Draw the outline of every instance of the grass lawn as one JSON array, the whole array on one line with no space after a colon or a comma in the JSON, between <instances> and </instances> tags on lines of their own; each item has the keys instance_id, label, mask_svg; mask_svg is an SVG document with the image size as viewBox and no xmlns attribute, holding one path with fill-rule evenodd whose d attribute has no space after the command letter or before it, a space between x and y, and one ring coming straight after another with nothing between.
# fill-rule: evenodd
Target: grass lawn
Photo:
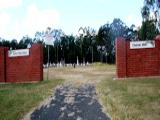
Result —
<instances>
[{"instance_id":1,"label":"grass lawn","mask_svg":"<svg viewBox=\"0 0 160 120\"><path fill-rule=\"evenodd\" d=\"M21 84L23 83L11 84L0 84L0 120L17 120L22 119L25 114L31 110L31 108L35 107L36 106L44 99L48 96L52 94L53 94L53 88L62 83L64 81L61 79L55 79L53 80L45 80L41 82L37 83L29 83Z\"/></svg>"},{"instance_id":2,"label":"grass lawn","mask_svg":"<svg viewBox=\"0 0 160 120\"><path fill-rule=\"evenodd\" d=\"M97 89L98 95L102 101L102 102L110 116L114 120L160 120L160 78L136 78L120 80L112 80L115 75L115 70L116 70L114 65L108 65L96 63L91 66L73 68L73 67L60 68L56 68L50 69L50 73L49 78L53 79L43 81L38 83L14 84L0 84L0 120L15 120L22 119L24 115L28 112L34 107L35 107L49 95L53 94L53 90L57 85L67 81L75 84L75 85L82 82L83 84L90 83L95 84ZM44 78L46 78L46 69L44 72ZM61 78L63 79L56 79Z\"/></svg>"},{"instance_id":3,"label":"grass lawn","mask_svg":"<svg viewBox=\"0 0 160 120\"><path fill-rule=\"evenodd\" d=\"M97 88L100 98L105 106L106 110L109 114L112 119L113 120L160 120L160 78L136 78L121 80L113 80L111 76L103 80L98 84Z\"/></svg>"}]
</instances>

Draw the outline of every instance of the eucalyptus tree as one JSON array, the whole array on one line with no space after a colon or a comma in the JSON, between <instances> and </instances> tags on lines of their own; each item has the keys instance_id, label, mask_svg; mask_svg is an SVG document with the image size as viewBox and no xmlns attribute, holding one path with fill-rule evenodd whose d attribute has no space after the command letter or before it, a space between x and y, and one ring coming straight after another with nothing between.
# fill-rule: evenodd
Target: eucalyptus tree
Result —
<instances>
[{"instance_id":1,"label":"eucalyptus tree","mask_svg":"<svg viewBox=\"0 0 160 120\"><path fill-rule=\"evenodd\" d=\"M130 32L132 32L124 22L118 18L115 18L111 24L108 23L101 26L98 31L97 38L97 50L99 51L101 60L102 62L103 58L106 58L107 62L112 63L114 63L115 59L115 39L118 37L129 37L129 32L130 34L130 38L132 34L133 35L135 35Z\"/></svg>"},{"instance_id":2,"label":"eucalyptus tree","mask_svg":"<svg viewBox=\"0 0 160 120\"><path fill-rule=\"evenodd\" d=\"M142 25L139 31L139 38L145 40L150 39L154 39L154 38L160 31L160 0L144 0L144 5L141 11L142 17L143 18Z\"/></svg>"},{"instance_id":3,"label":"eucalyptus tree","mask_svg":"<svg viewBox=\"0 0 160 120\"><path fill-rule=\"evenodd\" d=\"M85 33L85 28L81 27L80 27L78 31L79 35L79 39L78 39L80 44L81 54L81 62L83 62L84 64L85 60L83 52L83 45L85 44L83 44Z\"/></svg>"},{"instance_id":4,"label":"eucalyptus tree","mask_svg":"<svg viewBox=\"0 0 160 120\"><path fill-rule=\"evenodd\" d=\"M83 63L89 61L89 62L93 62L94 58L93 53L94 55L94 51L96 40L96 32L93 28L89 27L80 27L78 33L79 31L79 38L80 42L81 54L82 57L80 58L83 58Z\"/></svg>"},{"instance_id":5,"label":"eucalyptus tree","mask_svg":"<svg viewBox=\"0 0 160 120\"><path fill-rule=\"evenodd\" d=\"M13 49L17 49L18 47L18 41L16 39L12 39L10 43L10 47Z\"/></svg>"},{"instance_id":6,"label":"eucalyptus tree","mask_svg":"<svg viewBox=\"0 0 160 120\"><path fill-rule=\"evenodd\" d=\"M44 31L40 32L38 30L35 34L33 41L35 43L44 43L44 38L45 32Z\"/></svg>"},{"instance_id":7,"label":"eucalyptus tree","mask_svg":"<svg viewBox=\"0 0 160 120\"><path fill-rule=\"evenodd\" d=\"M134 24L131 25L131 26L126 29L127 33L127 39L130 39L131 41L135 41L139 40L138 34L138 30Z\"/></svg>"},{"instance_id":8,"label":"eucalyptus tree","mask_svg":"<svg viewBox=\"0 0 160 120\"><path fill-rule=\"evenodd\" d=\"M153 21L149 20L145 21L144 22L143 20L142 25L139 31L139 39L142 40L150 40L154 39L159 32L155 25Z\"/></svg>"},{"instance_id":9,"label":"eucalyptus tree","mask_svg":"<svg viewBox=\"0 0 160 120\"><path fill-rule=\"evenodd\" d=\"M0 42L0 46L6 47L10 47L10 41L9 40L1 39Z\"/></svg>"},{"instance_id":10,"label":"eucalyptus tree","mask_svg":"<svg viewBox=\"0 0 160 120\"><path fill-rule=\"evenodd\" d=\"M55 39L54 44L55 51L56 63L59 63L61 60L61 55L60 57L61 53L61 37L62 37L66 34L60 29L53 29L52 32L54 39Z\"/></svg>"},{"instance_id":11,"label":"eucalyptus tree","mask_svg":"<svg viewBox=\"0 0 160 120\"><path fill-rule=\"evenodd\" d=\"M141 11L142 16L143 20L143 22L147 20L148 20L154 21L155 24L158 29L160 30L160 0L144 0L144 5Z\"/></svg>"},{"instance_id":12,"label":"eucalyptus tree","mask_svg":"<svg viewBox=\"0 0 160 120\"><path fill-rule=\"evenodd\" d=\"M33 43L32 38L27 35L25 35L25 37L24 35L20 41L19 40L18 48L21 49L27 48L28 45L32 45Z\"/></svg>"},{"instance_id":13,"label":"eucalyptus tree","mask_svg":"<svg viewBox=\"0 0 160 120\"><path fill-rule=\"evenodd\" d=\"M69 63L76 63L76 50L75 41L75 37L72 35L68 35L67 37L67 41L66 52L67 50L66 61Z\"/></svg>"},{"instance_id":14,"label":"eucalyptus tree","mask_svg":"<svg viewBox=\"0 0 160 120\"><path fill-rule=\"evenodd\" d=\"M98 43L97 50L98 50L100 54L100 59L102 63L104 56L106 58L106 62L107 60L108 55L111 53L113 47L111 43L111 28L109 23L108 23L104 25L99 28L97 36L97 45Z\"/></svg>"}]
</instances>

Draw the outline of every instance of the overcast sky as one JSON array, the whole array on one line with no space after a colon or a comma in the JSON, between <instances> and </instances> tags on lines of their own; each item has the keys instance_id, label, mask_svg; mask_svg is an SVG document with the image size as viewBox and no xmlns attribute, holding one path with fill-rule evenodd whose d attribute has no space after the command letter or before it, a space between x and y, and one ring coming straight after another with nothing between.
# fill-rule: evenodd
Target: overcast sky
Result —
<instances>
[{"instance_id":1,"label":"overcast sky","mask_svg":"<svg viewBox=\"0 0 160 120\"><path fill-rule=\"evenodd\" d=\"M119 18L129 26L134 23L137 26L141 25L142 20L140 11L143 5L143 0L0 0L0 37L10 40L14 38L19 41L24 35L28 35L31 37L33 37L36 31L40 31L44 30L49 26L53 28L60 28L67 34L76 34L80 26L84 27L89 26L97 30L102 25L108 22L111 23L114 18Z\"/></svg>"}]
</instances>

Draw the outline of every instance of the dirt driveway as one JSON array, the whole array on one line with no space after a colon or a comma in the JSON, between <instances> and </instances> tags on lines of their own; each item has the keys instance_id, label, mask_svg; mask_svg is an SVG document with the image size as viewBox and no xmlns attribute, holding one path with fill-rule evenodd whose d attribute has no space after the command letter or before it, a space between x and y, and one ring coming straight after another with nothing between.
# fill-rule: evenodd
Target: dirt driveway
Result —
<instances>
[{"instance_id":1,"label":"dirt driveway","mask_svg":"<svg viewBox=\"0 0 160 120\"><path fill-rule=\"evenodd\" d=\"M91 84L95 85L103 79L107 77L109 76L107 75L111 75L115 74L115 69L114 67L109 65L104 65L106 66L90 66L78 67L74 68L72 67L58 68L54 68L49 70L50 75L49 78L51 79L56 78L60 78L65 79L67 84L75 84L73 85L78 86L84 84Z\"/></svg>"},{"instance_id":2,"label":"dirt driveway","mask_svg":"<svg viewBox=\"0 0 160 120\"><path fill-rule=\"evenodd\" d=\"M36 108L25 117L24 119L39 120L110 120L105 110L100 103L99 99L98 99L96 91L96 87L97 83L101 80L105 78L110 74L114 74L115 69L109 66L104 66L99 67L95 66L91 66L85 67L87 66L83 67L78 67L74 68L70 67L60 68L51 68L49 71L49 79L51 79L60 78L65 79L65 83L62 85L57 87L55 92L48 100L44 101L41 105Z\"/></svg>"}]
</instances>

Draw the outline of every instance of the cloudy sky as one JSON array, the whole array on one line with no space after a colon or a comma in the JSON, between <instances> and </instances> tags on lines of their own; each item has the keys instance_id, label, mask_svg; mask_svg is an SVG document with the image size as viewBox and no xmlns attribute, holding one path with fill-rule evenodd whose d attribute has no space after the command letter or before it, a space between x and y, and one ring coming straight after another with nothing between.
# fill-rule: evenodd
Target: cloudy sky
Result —
<instances>
[{"instance_id":1,"label":"cloudy sky","mask_svg":"<svg viewBox=\"0 0 160 120\"><path fill-rule=\"evenodd\" d=\"M111 23L114 18L119 18L123 21L129 26L132 24L139 26L141 23L141 16L140 12L143 5L143 0L0 0L0 37L10 40L14 39L20 40L24 35L28 35L31 37L33 37L36 31L40 31L44 30L49 26L53 28L60 28L67 34L76 34L80 26L84 27L85 26L89 26L97 30L102 25L108 22Z\"/></svg>"}]
</instances>

